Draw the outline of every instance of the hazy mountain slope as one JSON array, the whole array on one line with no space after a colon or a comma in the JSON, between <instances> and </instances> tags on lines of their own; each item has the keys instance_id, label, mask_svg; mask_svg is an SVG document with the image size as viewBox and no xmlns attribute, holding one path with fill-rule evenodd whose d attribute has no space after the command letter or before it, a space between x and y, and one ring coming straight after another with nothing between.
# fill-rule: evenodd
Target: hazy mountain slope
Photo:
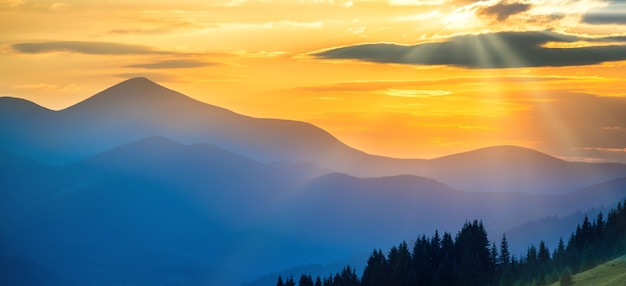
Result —
<instances>
[{"instance_id":1,"label":"hazy mountain slope","mask_svg":"<svg viewBox=\"0 0 626 286\"><path fill-rule=\"evenodd\" d=\"M150 136L163 136L182 143L208 143L262 162L285 162L310 164L321 170L335 171L362 177L371 177L410 174L434 178L459 190L480 191L518 191L538 193L563 193L616 178L626 176L626 164L591 164L566 162L529 149L509 146L492 147L430 160L408 159L396 159L369 155L345 145L325 131L307 123L285 120L253 118L237 114L228 110L200 102L156 84L144 78L136 78L122 82L64 110L50 111L27 101L0 97L0 148L43 162L63 165L81 160L119 145Z\"/></svg>"},{"instance_id":2,"label":"hazy mountain slope","mask_svg":"<svg viewBox=\"0 0 626 286\"><path fill-rule=\"evenodd\" d=\"M454 188L470 191L515 191L552 194L569 192L584 187L616 178L626 176L626 165L618 164L596 164L569 162L529 149L515 146L496 146L430 160L425 175L445 183Z\"/></svg>"},{"instance_id":3,"label":"hazy mountain slope","mask_svg":"<svg viewBox=\"0 0 626 286\"><path fill-rule=\"evenodd\" d=\"M373 241L382 241L391 242L413 237L417 229L429 233L437 229L441 231L454 230L470 218L482 219L494 238L513 227L548 216L557 215L562 218L578 211L586 211L593 207L610 206L626 197L626 185L608 183L606 187L588 188L571 194L551 195L528 194L516 192L464 192L455 190L436 181L414 176L402 176L362 179L340 174L331 174L312 181L290 195L290 207L285 211L293 221L289 228L295 229L302 228L304 232L331 241L341 234L346 236L359 232L365 232L355 244L361 243L365 245ZM524 246L533 243L532 234L517 241ZM567 236L570 234L561 232L556 235Z\"/></svg>"},{"instance_id":4,"label":"hazy mountain slope","mask_svg":"<svg viewBox=\"0 0 626 286\"><path fill-rule=\"evenodd\" d=\"M307 262L288 256L296 249L301 248L327 255L331 251L284 236L281 231L263 226L268 219L269 211L286 190L298 181L285 176L275 168L207 144L181 145L160 137L152 137L124 145L64 168L51 168L56 176L49 176L44 173L28 174L29 167L17 170L14 177L3 177L2 184L14 187L1 190L0 196L14 199L0 201L0 208L9 215L3 217L0 235L3 242L1 256L16 257L63 277L78 285L95 285L93 281L101 281L106 285L120 283L172 283L178 285L232 285L239 280L251 279L274 269ZM27 183L19 177L38 177L41 186L30 190ZM270 264L264 263L273 256L285 260ZM297 169L290 169L291 174L297 173ZM46 243L40 243L45 236Z\"/></svg>"},{"instance_id":5,"label":"hazy mountain slope","mask_svg":"<svg viewBox=\"0 0 626 286\"><path fill-rule=\"evenodd\" d=\"M334 170L342 170L356 166L381 170L381 166L371 166L361 162L386 161L383 157L372 157L345 145L321 129L307 123L285 120L251 118L214 106L199 102L181 94L158 85L144 78L134 78L116 85L64 110L53 112L40 108L22 108L26 103L11 98L0 98L0 106L16 111L0 115L0 137L12 139L0 142L0 148L28 156L41 161L56 164L67 164L131 141L150 136L163 136L184 143L210 143L260 161L290 161L315 163L323 167L330 167ZM24 118L32 119L23 124Z\"/></svg>"},{"instance_id":6,"label":"hazy mountain slope","mask_svg":"<svg viewBox=\"0 0 626 286\"><path fill-rule=\"evenodd\" d=\"M594 220L601 211L606 219L607 212L617 204L611 204L604 207L599 207L591 209L586 212L580 211L567 216L552 216L546 217L536 220L530 221L521 225L513 227L505 231L508 241L511 246L510 250L512 253L521 255L526 254L528 246L532 244L536 246L543 240L553 251L554 246L558 245L558 241L562 238L564 242L567 242L573 232L587 215L590 220ZM491 239L497 241L501 239L501 235L493 235Z\"/></svg>"},{"instance_id":7,"label":"hazy mountain slope","mask_svg":"<svg viewBox=\"0 0 626 286\"><path fill-rule=\"evenodd\" d=\"M12 173L1 177L3 186L11 186L0 191L0 208L4 213L0 233L2 256L18 258L63 278L71 277L76 285L84 285L97 277L108 283L160 283L164 281L186 285L201 283L226 285L234 281L251 280L264 274L308 263L329 263L354 253L367 252L373 248L412 239L419 234L455 230L468 219L482 219L492 232L497 233L513 225L554 214L567 215L579 207L585 210L621 195L621 184L555 196L511 192L505 193L461 192L431 179L407 175L364 179L341 174L329 174L305 182L299 172L311 172L307 164L300 169L294 164L287 170L281 165L262 163L205 143L183 145L162 137L150 137L120 146L69 166L52 168L18 156L3 155ZM582 196L581 202L563 204L572 196ZM130 267L135 271L129 274L125 269Z\"/></svg>"}]
</instances>

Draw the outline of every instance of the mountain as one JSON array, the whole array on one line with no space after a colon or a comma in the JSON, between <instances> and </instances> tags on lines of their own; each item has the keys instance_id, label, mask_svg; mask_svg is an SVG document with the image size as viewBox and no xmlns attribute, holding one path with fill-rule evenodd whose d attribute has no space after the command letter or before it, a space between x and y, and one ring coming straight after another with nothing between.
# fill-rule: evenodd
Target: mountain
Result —
<instances>
[{"instance_id":1,"label":"mountain","mask_svg":"<svg viewBox=\"0 0 626 286\"><path fill-rule=\"evenodd\" d=\"M270 164L257 161L207 143L181 144L163 137L153 136L118 146L67 166L52 167L6 152L2 153L4 173L0 174L0 210L3 216L0 229L0 257L14 257L22 262L16 265L24 272L37 271L75 285L93 284L94 279L106 284L126 283L196 285L203 283L213 285L233 285L298 265L313 263L327 264L358 253L367 253L373 248L406 239L414 239L418 234L456 230L469 218L482 219L496 237L513 226L550 215L564 216L577 211L612 203L611 199L626 196L620 180L566 194L544 195L515 192L471 192L459 191L432 179L411 175L371 178L361 178L333 172L310 180L311 173L320 171L307 164Z\"/></svg>"},{"instance_id":2,"label":"mountain","mask_svg":"<svg viewBox=\"0 0 626 286\"><path fill-rule=\"evenodd\" d=\"M496 146L429 160L384 158L355 150L313 125L295 121L253 118L202 103L140 77L120 83L66 109L54 112L25 100L0 97L0 218L0 263L11 264L11 273L30 273L40 278L31 284L92 285L130 284L233 285L298 265L328 264L421 234L457 230L467 219L482 219L496 239L514 227L511 249L535 243L533 233L544 228L526 224L546 217L562 217L609 205L626 198L626 165L616 164L595 164L567 162L533 150L512 146ZM558 221L542 224L553 228L548 239L569 234L560 232L565 222ZM2 279L0 284L16 284Z\"/></svg>"},{"instance_id":3,"label":"mountain","mask_svg":"<svg viewBox=\"0 0 626 286\"><path fill-rule=\"evenodd\" d=\"M302 247L318 252L319 247L290 239L276 230L264 226L269 219L270 212L291 185L299 181L298 177L285 177L281 170L204 143L183 145L161 137L150 137L126 144L65 167L50 167L16 156L12 160L13 167L25 166L14 171L11 176L1 176L0 207L3 214L0 231L0 257L15 257L24 262L16 265L25 273L32 273L32 269L64 278L71 285L106 285L122 283L192 285L235 285L237 279L251 279L276 269L285 268L304 261L291 258L266 266L260 265L269 256L289 255L289 250ZM290 174L297 173L299 169L291 169Z\"/></svg>"},{"instance_id":4,"label":"mountain","mask_svg":"<svg viewBox=\"0 0 626 286\"><path fill-rule=\"evenodd\" d=\"M564 193L609 180L626 176L626 165L611 163L595 164L565 161L530 149L514 146L493 146L464 153L447 156L430 160L427 165L427 169L422 175L430 177L445 183L450 186L461 190L493 192L506 191L551 194Z\"/></svg>"},{"instance_id":5,"label":"mountain","mask_svg":"<svg viewBox=\"0 0 626 286\"><path fill-rule=\"evenodd\" d=\"M368 155L345 145L321 129L307 123L285 120L253 118L237 114L228 110L200 102L156 84L144 78L134 78L111 87L69 108L56 112L30 106L21 100L1 98L0 107L14 112L0 114L0 137L9 139L1 141L0 149L15 152L45 163L62 165L77 161L119 145L150 136L162 136L184 143L209 143L263 162L282 161L319 163L321 167L331 166L343 169L343 161L353 165L357 162L372 159Z\"/></svg>"},{"instance_id":6,"label":"mountain","mask_svg":"<svg viewBox=\"0 0 626 286\"><path fill-rule=\"evenodd\" d=\"M567 162L529 149L510 146L496 146L430 160L412 159L397 159L370 155L347 146L325 131L310 124L296 121L248 117L225 109L200 102L143 78L134 78L115 85L75 105L61 111L51 111L25 100L3 97L0 101L0 149L24 156L47 164L66 165L129 142L152 136L162 136L185 144L207 143L261 162L279 162L283 164L308 164L317 175L335 171L359 177L375 177L408 174L433 178L456 189L471 191L516 191L534 193L562 193L621 177L626 176L626 164L595 164Z\"/></svg>"},{"instance_id":7,"label":"mountain","mask_svg":"<svg viewBox=\"0 0 626 286\"><path fill-rule=\"evenodd\" d=\"M459 227L468 218L479 218L490 228L495 239L499 239L502 234L528 222L551 216L567 217L575 213L585 212L593 208L607 207L626 198L626 179L616 180L570 193L554 195L529 194L518 192L472 192L458 191L431 179L407 175L400 176L362 179L341 174L330 174L311 181L289 196L289 208L284 211L293 222L287 225L293 230L306 225L302 231L319 239L335 243L334 239L341 234L347 236L363 229L373 229L371 233L363 234L359 240L351 243L367 246L374 241L390 241L414 237L416 229L431 233L435 230L452 230ZM534 228L526 228L524 232L519 230L510 238L517 243L511 247L517 251L516 245L526 246L535 242ZM570 228L556 227L544 238L555 244L560 236L568 236ZM563 222L568 226L571 219Z\"/></svg>"}]
</instances>

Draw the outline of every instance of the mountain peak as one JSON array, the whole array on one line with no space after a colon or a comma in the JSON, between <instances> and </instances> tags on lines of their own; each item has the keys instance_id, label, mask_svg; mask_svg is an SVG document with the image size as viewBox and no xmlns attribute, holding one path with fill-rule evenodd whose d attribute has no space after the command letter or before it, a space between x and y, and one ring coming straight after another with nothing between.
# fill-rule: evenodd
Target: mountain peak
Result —
<instances>
[{"instance_id":1,"label":"mountain peak","mask_svg":"<svg viewBox=\"0 0 626 286\"><path fill-rule=\"evenodd\" d=\"M166 91L172 93L177 93L158 84L144 77L135 77L137 78L132 78L119 83L95 95L94 97L97 97L102 94L106 94L108 95L113 94L125 97L142 97L147 98L162 94Z\"/></svg>"},{"instance_id":2,"label":"mountain peak","mask_svg":"<svg viewBox=\"0 0 626 286\"><path fill-rule=\"evenodd\" d=\"M497 146L486 147L462 153L450 155L438 158L433 160L444 160L464 158L475 160L480 160L511 161L526 161L532 159L554 161L562 161L562 160L541 152L531 149L513 145L495 145Z\"/></svg>"},{"instance_id":3,"label":"mountain peak","mask_svg":"<svg viewBox=\"0 0 626 286\"><path fill-rule=\"evenodd\" d=\"M151 87L149 86L156 87L163 87L158 84L145 77L134 77L136 78L131 78L121 82L113 86L127 87L125 88L132 87L130 88L145 87Z\"/></svg>"},{"instance_id":4,"label":"mountain peak","mask_svg":"<svg viewBox=\"0 0 626 286\"><path fill-rule=\"evenodd\" d=\"M192 99L175 91L162 86L144 77L137 77L126 80L108 88L85 100L67 109L69 110L76 109L80 106L82 108L89 107L88 109L94 108L98 109L105 108L112 108L116 109L123 108L135 108L150 105L171 105L177 102L184 102Z\"/></svg>"}]
</instances>

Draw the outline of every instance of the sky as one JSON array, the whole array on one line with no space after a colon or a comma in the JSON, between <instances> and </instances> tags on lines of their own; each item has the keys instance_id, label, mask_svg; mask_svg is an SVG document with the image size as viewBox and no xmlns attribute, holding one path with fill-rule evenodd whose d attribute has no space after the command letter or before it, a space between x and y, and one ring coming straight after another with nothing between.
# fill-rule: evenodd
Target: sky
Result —
<instances>
[{"instance_id":1,"label":"sky","mask_svg":"<svg viewBox=\"0 0 626 286\"><path fill-rule=\"evenodd\" d=\"M27 99L53 110L63 109L125 79L142 76L201 101L251 116L290 119L310 122L328 131L346 144L369 153L402 158L432 158L494 145L515 145L535 149L566 160L596 162L614 161L626 163L626 0L434 0L213 0L36 1L24 0L0 0L0 95Z\"/></svg>"}]
</instances>

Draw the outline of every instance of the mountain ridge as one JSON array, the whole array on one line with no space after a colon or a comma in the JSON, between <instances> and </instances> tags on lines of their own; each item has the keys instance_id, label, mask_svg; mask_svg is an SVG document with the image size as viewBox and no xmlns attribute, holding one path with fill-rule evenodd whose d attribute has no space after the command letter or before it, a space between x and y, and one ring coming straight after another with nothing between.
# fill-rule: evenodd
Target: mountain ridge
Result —
<instances>
[{"instance_id":1,"label":"mountain ridge","mask_svg":"<svg viewBox=\"0 0 626 286\"><path fill-rule=\"evenodd\" d=\"M414 237L416 232L446 231L458 228L468 217L481 218L498 233L507 230L499 222L508 222L508 226L553 214L557 208L560 216L575 210L571 204L561 204L574 194L554 196L537 194L472 192L457 190L433 179L411 175L371 178L360 178L345 174L333 173L294 183L298 176L285 175L284 170L205 143L183 144L164 137L153 136L118 146L66 167L45 168L42 172L14 166L14 176L0 177L2 184L0 206L6 228L0 228L0 238L11 243L1 248L0 256L11 255L39 263L66 278L76 274L76 264L80 264L84 281L97 277L114 284L126 278L116 275L118 268L133 265L148 273L158 273L157 264L166 269L175 269L180 263L197 267L198 273L206 273L213 285L225 285L237 279L248 280L293 265L316 262L330 263L334 257L348 257L352 251L367 251L378 245ZM583 206L594 206L608 198L584 199ZM254 269L245 277L231 270ZM277 263L260 267L256 264L269 259ZM50 239L46 245L39 244L39 237ZM62 255L72 258L71 262L57 260ZM153 278L130 277L134 279L166 279L158 275ZM89 261L111 261L103 266ZM199 285L178 281L178 285ZM39 180L19 180L36 176ZM231 249L237 249L237 255L233 256ZM25 159L26 164L38 164ZM292 252L300 248L306 252ZM220 265L226 259L230 264Z\"/></svg>"},{"instance_id":2,"label":"mountain ridge","mask_svg":"<svg viewBox=\"0 0 626 286\"><path fill-rule=\"evenodd\" d=\"M66 165L135 140L152 136L161 136L183 144L206 143L263 163L278 162L305 162L326 170L362 177L378 177L408 174L432 178L459 190L478 191L516 191L538 193L563 193L626 175L626 165L618 164L568 162L531 149L515 146L493 146L433 159L400 159L368 154L345 144L326 131L309 123L290 120L251 117L199 101L144 78L133 78L114 85L81 102L59 111L36 108L22 100L0 100L4 102L0 108L11 109L12 104L17 106L14 111L0 114L0 148L51 165Z\"/></svg>"}]
</instances>

